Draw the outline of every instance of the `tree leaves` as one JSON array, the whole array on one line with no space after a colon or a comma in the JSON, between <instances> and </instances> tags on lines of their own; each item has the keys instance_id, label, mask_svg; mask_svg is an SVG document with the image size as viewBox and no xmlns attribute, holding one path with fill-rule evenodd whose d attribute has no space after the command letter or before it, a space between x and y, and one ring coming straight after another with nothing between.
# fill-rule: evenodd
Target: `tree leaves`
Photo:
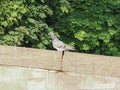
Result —
<instances>
[{"instance_id":1,"label":"tree leaves","mask_svg":"<svg viewBox=\"0 0 120 90\"><path fill-rule=\"evenodd\" d=\"M87 34L86 33L84 30L79 30L79 32L75 33L75 38L76 38L81 41L84 40L84 36L85 38Z\"/></svg>"},{"instance_id":2,"label":"tree leaves","mask_svg":"<svg viewBox=\"0 0 120 90\"><path fill-rule=\"evenodd\" d=\"M53 20L56 20L52 22L57 23L57 29L56 27L56 23L53 27L57 33L58 32L63 35L65 36L61 38L69 37L69 42L73 42L75 43L74 46L76 46L77 50L81 52L94 53L98 54L113 55L120 55L120 45L119 47L120 41L120 22L120 16L119 9L120 5L118 1L110 0L109 1L99 0L98 1L92 0L87 1L85 0L73 0L75 1L68 0L64 0L70 3L70 10L66 12L68 13L60 12L61 8L59 8L59 4L55 5L57 6L53 6L57 8L53 8L55 14L54 15ZM64 7L65 4L63 4L63 7ZM63 9L63 12L65 8L63 8ZM62 5L61 3L60 5ZM111 44L112 42L112 46ZM67 5L66 6L67 8Z\"/></svg>"},{"instance_id":3,"label":"tree leaves","mask_svg":"<svg viewBox=\"0 0 120 90\"><path fill-rule=\"evenodd\" d=\"M6 0L1 0L0 3L0 44L6 45L4 44L11 45L22 46L38 48L49 49L53 49L51 45L50 40L48 37L48 32L53 31L61 40L70 45L76 47L77 51L80 52L93 53L97 54L112 55L116 55L120 56L120 4L119 0L86 0L34 0L12 0L14 1Z\"/></svg>"},{"instance_id":4,"label":"tree leaves","mask_svg":"<svg viewBox=\"0 0 120 90\"><path fill-rule=\"evenodd\" d=\"M49 7L49 6L44 4L45 2L45 0L35 1L37 0L21 0L11 1L7 0L5 1L1 1L0 16L0 35L3 35L0 38L1 44L13 45L22 46L30 47L41 48L46 47L45 45L51 44L46 41L48 40L46 36L42 35L44 34L47 34L47 30L49 29L48 25L46 24L46 20L45 20L48 16L52 15L52 11ZM44 36L44 40L42 39ZM42 45L44 46L41 46Z\"/></svg>"}]
</instances>

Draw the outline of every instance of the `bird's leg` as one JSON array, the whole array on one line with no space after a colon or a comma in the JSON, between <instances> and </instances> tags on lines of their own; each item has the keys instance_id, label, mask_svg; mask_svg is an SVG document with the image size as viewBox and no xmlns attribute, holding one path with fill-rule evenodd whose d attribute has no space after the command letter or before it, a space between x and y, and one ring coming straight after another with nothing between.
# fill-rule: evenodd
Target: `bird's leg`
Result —
<instances>
[{"instance_id":1,"label":"bird's leg","mask_svg":"<svg viewBox=\"0 0 120 90\"><path fill-rule=\"evenodd\" d=\"M62 51L61 63L61 70L59 71L63 72L63 69L62 65L63 61L64 51Z\"/></svg>"},{"instance_id":2,"label":"bird's leg","mask_svg":"<svg viewBox=\"0 0 120 90\"><path fill-rule=\"evenodd\" d=\"M64 51L62 51L62 60L63 62Z\"/></svg>"}]
</instances>

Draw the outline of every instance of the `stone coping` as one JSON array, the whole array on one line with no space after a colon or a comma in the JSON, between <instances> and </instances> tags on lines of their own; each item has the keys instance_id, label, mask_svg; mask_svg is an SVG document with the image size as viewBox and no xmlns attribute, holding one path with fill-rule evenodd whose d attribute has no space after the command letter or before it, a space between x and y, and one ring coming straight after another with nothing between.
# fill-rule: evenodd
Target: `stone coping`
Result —
<instances>
[{"instance_id":1,"label":"stone coping","mask_svg":"<svg viewBox=\"0 0 120 90\"><path fill-rule=\"evenodd\" d=\"M62 60L62 52L60 52L52 50L45 50L29 48L21 47L10 46L6 46L0 45L0 65L11 66L23 67L34 68L42 69L53 70L67 72L74 72L83 74L94 75L103 75L116 77L120 77L120 57L104 56L100 55L86 54L74 52L65 52Z\"/></svg>"}]
</instances>

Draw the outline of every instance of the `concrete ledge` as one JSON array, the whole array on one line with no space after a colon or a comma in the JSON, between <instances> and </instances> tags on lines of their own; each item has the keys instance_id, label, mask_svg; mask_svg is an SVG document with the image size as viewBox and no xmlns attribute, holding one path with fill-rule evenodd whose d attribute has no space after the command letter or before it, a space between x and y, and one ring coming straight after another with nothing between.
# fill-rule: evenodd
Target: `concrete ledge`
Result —
<instances>
[{"instance_id":1,"label":"concrete ledge","mask_svg":"<svg viewBox=\"0 0 120 90\"><path fill-rule=\"evenodd\" d=\"M49 70L40 69L17 67L4 66L0 66L0 90L120 90L120 78L113 77L109 76L89 75L76 73L72 72L61 72Z\"/></svg>"},{"instance_id":2,"label":"concrete ledge","mask_svg":"<svg viewBox=\"0 0 120 90\"><path fill-rule=\"evenodd\" d=\"M0 64L3 65L8 65L15 66L26 67L37 68L50 69L57 70L61 70L61 60L62 54L61 52L46 50L35 49L29 48L20 47L4 46L0 45Z\"/></svg>"},{"instance_id":3,"label":"concrete ledge","mask_svg":"<svg viewBox=\"0 0 120 90\"><path fill-rule=\"evenodd\" d=\"M18 47L4 46L0 46L0 90L92 90L120 90L120 57L115 57L96 55L79 53L69 52L65 52L65 53L62 60L62 52L53 51L49 50L44 50L28 48Z\"/></svg>"},{"instance_id":4,"label":"concrete ledge","mask_svg":"<svg viewBox=\"0 0 120 90\"><path fill-rule=\"evenodd\" d=\"M26 67L37 68L51 70L57 70L55 71L61 70L65 72L74 72L83 74L94 75L111 76L116 77L120 77L120 57L103 56L101 55L83 54L83 53L65 52L65 53L63 57L63 60L61 60L62 56L62 52L55 51L49 50L44 50L29 48L20 47L4 46L0 45L0 65L6 65L22 67Z\"/></svg>"},{"instance_id":5,"label":"concrete ledge","mask_svg":"<svg viewBox=\"0 0 120 90\"><path fill-rule=\"evenodd\" d=\"M120 57L105 56L99 55L86 54L80 53L66 52L64 55L63 59L62 66L63 71L76 72L83 74L97 75L101 75L103 76L108 75L106 76L120 77Z\"/></svg>"}]
</instances>

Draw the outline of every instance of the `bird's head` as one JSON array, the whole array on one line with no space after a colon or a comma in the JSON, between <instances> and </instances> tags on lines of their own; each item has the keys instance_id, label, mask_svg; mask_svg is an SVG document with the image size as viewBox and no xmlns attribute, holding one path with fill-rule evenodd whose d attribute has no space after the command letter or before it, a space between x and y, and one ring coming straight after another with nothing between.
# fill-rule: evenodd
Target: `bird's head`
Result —
<instances>
[{"instance_id":1,"label":"bird's head","mask_svg":"<svg viewBox=\"0 0 120 90\"><path fill-rule=\"evenodd\" d=\"M53 32L49 32L48 35L50 36L54 36L54 33Z\"/></svg>"},{"instance_id":2,"label":"bird's head","mask_svg":"<svg viewBox=\"0 0 120 90\"><path fill-rule=\"evenodd\" d=\"M56 37L53 32L49 32L48 34L52 39L56 39Z\"/></svg>"}]
</instances>

